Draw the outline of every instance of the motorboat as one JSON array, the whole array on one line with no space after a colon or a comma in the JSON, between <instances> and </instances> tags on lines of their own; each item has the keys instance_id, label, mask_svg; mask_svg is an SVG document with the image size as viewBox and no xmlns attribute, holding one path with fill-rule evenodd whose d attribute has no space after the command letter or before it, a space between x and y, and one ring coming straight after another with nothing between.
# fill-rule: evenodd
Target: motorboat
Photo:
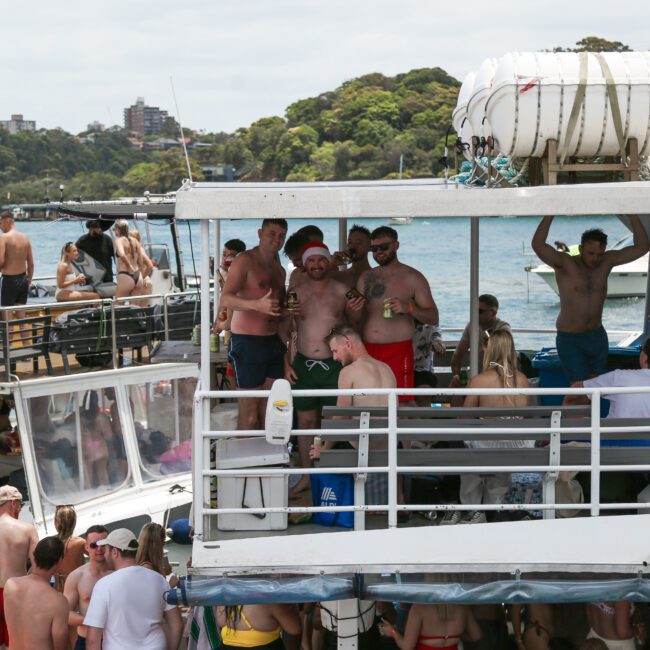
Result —
<instances>
[{"instance_id":1,"label":"motorboat","mask_svg":"<svg viewBox=\"0 0 650 650\"><path fill-rule=\"evenodd\" d=\"M388 220L390 225L409 225L413 222L413 217L409 216L403 217L392 217Z\"/></svg>"},{"instance_id":2,"label":"motorboat","mask_svg":"<svg viewBox=\"0 0 650 650\"><path fill-rule=\"evenodd\" d=\"M641 297L646 296L648 269L650 254L646 254L640 258L631 262L614 267L610 273L608 280L607 298L618 298ZM526 267L526 271L534 274L542 279L559 295L554 269L545 263L537 266ZM629 235L620 240L611 249L616 250L629 246L633 238Z\"/></svg>"}]
</instances>

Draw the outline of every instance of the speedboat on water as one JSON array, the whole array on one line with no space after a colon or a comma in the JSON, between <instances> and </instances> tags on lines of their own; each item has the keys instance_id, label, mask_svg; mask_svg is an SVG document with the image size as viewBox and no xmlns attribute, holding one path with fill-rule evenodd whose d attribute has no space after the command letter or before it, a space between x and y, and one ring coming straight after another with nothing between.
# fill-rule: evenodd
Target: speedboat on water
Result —
<instances>
[{"instance_id":1,"label":"speedboat on water","mask_svg":"<svg viewBox=\"0 0 650 650\"><path fill-rule=\"evenodd\" d=\"M394 225L409 225L413 222L413 217L409 216L405 216L407 217L393 217L389 218L389 224Z\"/></svg>"},{"instance_id":2,"label":"speedboat on water","mask_svg":"<svg viewBox=\"0 0 650 650\"><path fill-rule=\"evenodd\" d=\"M632 262L614 267L609 276L608 283L607 298L643 297L646 293L648 268L650 253ZM540 265L526 268L527 272L533 273L544 280L558 296L559 293L554 269L545 263ZM629 234L614 245L613 250L624 248L632 243Z\"/></svg>"}]
</instances>

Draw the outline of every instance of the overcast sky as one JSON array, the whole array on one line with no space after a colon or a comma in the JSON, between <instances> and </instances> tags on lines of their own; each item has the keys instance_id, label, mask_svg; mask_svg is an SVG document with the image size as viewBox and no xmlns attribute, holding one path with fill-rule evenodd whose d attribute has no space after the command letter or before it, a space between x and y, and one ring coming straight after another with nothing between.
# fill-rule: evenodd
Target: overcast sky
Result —
<instances>
[{"instance_id":1,"label":"overcast sky","mask_svg":"<svg viewBox=\"0 0 650 650\"><path fill-rule=\"evenodd\" d=\"M346 80L374 71L390 75L415 68L440 66L460 80L486 57L507 53L572 45L583 36L594 35L624 42L636 50L650 49L650 0L466 0L462 2L428 0L216 0L29 0L4 4L0 35L2 83L0 91L0 120L16 112L46 128L61 127L76 134L95 119L107 125L123 123L123 109L143 95L147 103L175 113L169 78L173 76L183 124L193 128L229 132L264 116L284 114L285 107L294 101L334 89Z\"/></svg>"}]
</instances>

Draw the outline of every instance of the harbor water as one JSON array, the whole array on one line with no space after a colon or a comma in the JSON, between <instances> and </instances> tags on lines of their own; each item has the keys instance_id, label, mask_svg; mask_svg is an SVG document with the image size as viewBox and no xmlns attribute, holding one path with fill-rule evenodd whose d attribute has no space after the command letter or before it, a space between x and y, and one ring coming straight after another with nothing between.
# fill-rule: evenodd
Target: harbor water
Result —
<instances>
[{"instance_id":1,"label":"harbor water","mask_svg":"<svg viewBox=\"0 0 650 650\"><path fill-rule=\"evenodd\" d=\"M480 292L496 294L500 303L499 316L516 328L554 328L559 306L559 298L541 279L525 271L525 267L540 263L530 247L530 241L539 222L539 218L482 218L480 222ZM470 219L414 219L410 225L395 226L400 239L399 260L420 270L429 282L439 309L441 327L463 327L469 317ZM21 222L16 226L29 236L33 246L37 277L54 275L61 248L67 241L73 241L86 232L85 222L60 221L56 222ZM629 232L616 217L557 217L551 227L549 242L560 240L569 244L578 243L583 230L595 227L601 228L608 234L610 247ZM643 330L644 300L639 298L606 300L603 325L610 330ZM179 230L186 273L200 272L200 226L198 222L180 221ZM250 247L257 244L259 221L222 221L222 243L231 238L240 238ZM517 346L534 348L555 343L552 334L517 335ZM338 223L333 219L320 221L319 225L325 233L325 241L333 251L338 246ZM149 226L152 242L171 244L169 226L152 221ZM382 219L369 219L362 223L370 229L388 223ZM289 225L289 233L307 224L305 220L292 220ZM141 229L146 240L144 224Z\"/></svg>"}]
</instances>

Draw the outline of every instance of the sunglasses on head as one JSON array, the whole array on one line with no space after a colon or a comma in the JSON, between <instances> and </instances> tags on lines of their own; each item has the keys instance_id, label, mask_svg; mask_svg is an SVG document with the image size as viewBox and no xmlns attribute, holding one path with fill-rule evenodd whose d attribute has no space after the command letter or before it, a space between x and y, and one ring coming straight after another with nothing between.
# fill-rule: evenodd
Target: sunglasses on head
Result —
<instances>
[{"instance_id":1,"label":"sunglasses on head","mask_svg":"<svg viewBox=\"0 0 650 650\"><path fill-rule=\"evenodd\" d=\"M372 245L370 247L371 253L375 253L380 251L385 252L389 249L392 244L392 242L388 242L380 244Z\"/></svg>"}]
</instances>

